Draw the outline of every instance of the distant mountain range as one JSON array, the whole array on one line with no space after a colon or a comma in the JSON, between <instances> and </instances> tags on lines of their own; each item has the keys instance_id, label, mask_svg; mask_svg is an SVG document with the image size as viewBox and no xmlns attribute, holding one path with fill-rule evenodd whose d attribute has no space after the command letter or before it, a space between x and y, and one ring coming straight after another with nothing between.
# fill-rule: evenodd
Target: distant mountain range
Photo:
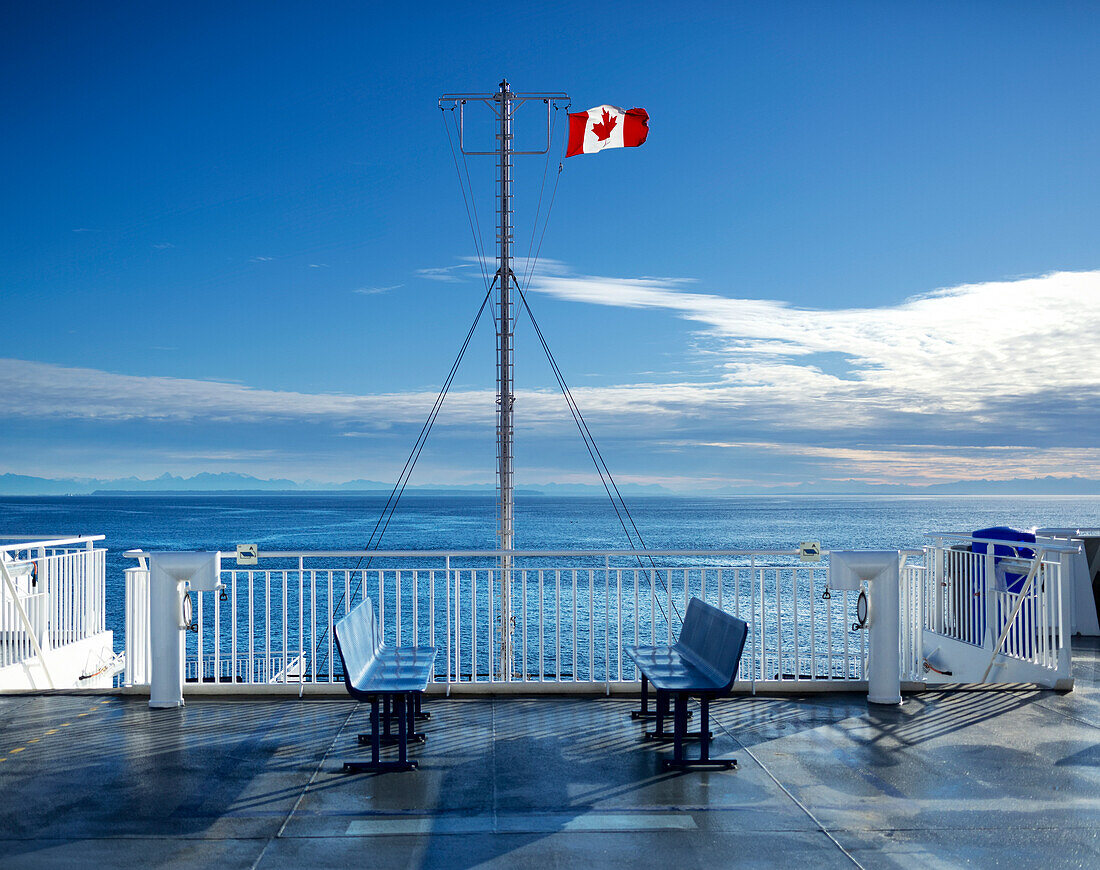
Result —
<instances>
[{"instance_id":1,"label":"distant mountain range","mask_svg":"<svg viewBox=\"0 0 1100 870\"><path fill-rule=\"evenodd\" d=\"M9 473L0 475L0 495L107 495L172 493L194 494L322 493L329 494L390 493L393 484L361 479L339 483L258 478L247 474L227 473L201 473L188 478L167 474L149 480L132 477L113 479L73 478L51 479ZM625 484L619 486L620 491L631 496L702 496L873 495L1100 495L1100 480L1077 477L1049 477L1006 480L975 480L919 486L900 484L870 484L851 480L776 486L710 488L693 492L678 492L659 485ZM602 495L605 491L600 484L525 484L516 491L521 494L562 495ZM409 494L489 494L495 491L495 484L444 485L426 484L407 487Z\"/></svg>"}]
</instances>

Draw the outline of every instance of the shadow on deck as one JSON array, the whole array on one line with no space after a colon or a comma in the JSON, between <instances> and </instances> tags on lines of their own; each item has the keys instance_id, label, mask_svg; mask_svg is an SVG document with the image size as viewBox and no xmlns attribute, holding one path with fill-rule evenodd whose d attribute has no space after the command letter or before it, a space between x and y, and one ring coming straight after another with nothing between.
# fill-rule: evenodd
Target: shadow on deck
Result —
<instances>
[{"instance_id":1,"label":"shadow on deck","mask_svg":"<svg viewBox=\"0 0 1100 870\"><path fill-rule=\"evenodd\" d=\"M541 697L432 700L427 745L413 749L422 766L415 773L344 775L340 761L361 754L354 735L367 727L365 708L343 700L193 700L182 710L149 710L143 699L111 695L0 697L0 861L6 866L147 865L432 867L629 865L641 867L811 864L815 866L1099 866L1100 858L1100 645L1086 640L1075 653L1076 691L1066 695L1035 691L928 692L908 697L900 709L870 709L861 695L816 695L805 699L740 697L714 704L715 752L738 757L737 772L659 772L656 756L669 750L639 741L642 726L629 719L630 701Z\"/></svg>"}]
</instances>

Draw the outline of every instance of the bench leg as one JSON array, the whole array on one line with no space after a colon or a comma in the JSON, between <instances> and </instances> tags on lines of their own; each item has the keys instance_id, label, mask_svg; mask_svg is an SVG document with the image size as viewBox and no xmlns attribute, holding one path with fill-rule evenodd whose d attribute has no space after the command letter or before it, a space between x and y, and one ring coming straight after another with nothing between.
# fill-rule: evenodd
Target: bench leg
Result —
<instances>
[{"instance_id":1,"label":"bench leg","mask_svg":"<svg viewBox=\"0 0 1100 870\"><path fill-rule=\"evenodd\" d=\"M648 701L648 689L649 683L647 678L643 672L641 679L640 710L631 711L631 718L635 720L641 719L644 720L654 718L656 714L649 710Z\"/></svg>"},{"instance_id":2,"label":"bench leg","mask_svg":"<svg viewBox=\"0 0 1100 870\"><path fill-rule=\"evenodd\" d=\"M383 731L380 739L383 746L397 745L399 737L392 733L392 722L396 712L396 703L392 696L384 696L383 705ZM410 726L408 730L409 739L414 742L423 743L426 739L426 735L422 733L416 733L414 728ZM373 740L372 734L357 734L358 742L365 745Z\"/></svg>"},{"instance_id":3,"label":"bench leg","mask_svg":"<svg viewBox=\"0 0 1100 870\"><path fill-rule=\"evenodd\" d=\"M649 683L648 679L644 673L641 673L641 682L640 709L631 712L630 717L635 720L646 720L655 718L658 713L649 709L648 701L649 697ZM690 719L693 716L692 711L689 710L687 714Z\"/></svg>"},{"instance_id":4,"label":"bench leg","mask_svg":"<svg viewBox=\"0 0 1100 870\"><path fill-rule=\"evenodd\" d=\"M660 742L669 742L675 740L675 720L673 731L665 731L664 726L665 717L669 716L669 693L657 691L657 705L655 714L655 726L653 731L644 732L643 739ZM686 732L686 719L691 717L691 711L685 709L684 713L685 721L684 731L681 735L681 739L692 740L700 739L702 732ZM708 738L714 735L708 732ZM678 693L677 698L681 697Z\"/></svg>"},{"instance_id":5,"label":"bench leg","mask_svg":"<svg viewBox=\"0 0 1100 870\"><path fill-rule=\"evenodd\" d=\"M415 731L416 709L416 700L410 700L406 706L406 713L403 718L406 723L406 742L422 743L426 742L426 734ZM398 735L393 735L388 727L380 739L383 745L397 745L401 739ZM364 745L373 741L373 734L361 734L357 735L358 742ZM413 699L418 698L420 693L413 693Z\"/></svg>"},{"instance_id":6,"label":"bench leg","mask_svg":"<svg viewBox=\"0 0 1100 870\"><path fill-rule=\"evenodd\" d=\"M705 762L709 760L709 750L711 734L709 732L709 701L704 695L700 700L700 721L701 725L700 748L700 760Z\"/></svg>"},{"instance_id":7,"label":"bench leg","mask_svg":"<svg viewBox=\"0 0 1100 870\"><path fill-rule=\"evenodd\" d=\"M419 763L408 759L408 740L413 719L413 711L411 694L402 694L394 697L394 706L399 725L398 730L399 740L398 744L399 758L398 764L407 769L415 769Z\"/></svg>"},{"instance_id":8,"label":"bench leg","mask_svg":"<svg viewBox=\"0 0 1100 870\"><path fill-rule=\"evenodd\" d=\"M371 698L371 735L358 735L360 743L368 742L363 738L368 738L371 745L371 761L347 761L343 763L343 771L352 773L361 772L379 772L415 769L418 762L408 760L406 738L408 733L405 727L405 717L402 715L398 738L399 748L399 761L381 761L380 752L384 737L390 738L388 716L380 716L378 695ZM383 696L382 705L388 712L391 702L389 696ZM404 712L404 699L402 695L401 708ZM381 733L381 727L385 726L386 734ZM385 720L384 726L379 722L380 718Z\"/></svg>"},{"instance_id":9,"label":"bench leg","mask_svg":"<svg viewBox=\"0 0 1100 870\"><path fill-rule=\"evenodd\" d=\"M376 765L380 762L380 748L381 742L380 738L379 707L379 699L377 695L372 700L371 705L372 763Z\"/></svg>"},{"instance_id":10,"label":"bench leg","mask_svg":"<svg viewBox=\"0 0 1100 870\"><path fill-rule=\"evenodd\" d=\"M407 728L405 742L426 743L426 734L415 731L416 703L414 699L406 704L406 712L403 717ZM397 703L396 698L392 701L387 697L384 708L387 714L385 727L380 739L382 745L398 745L402 739L399 735L392 734L390 724L391 718L397 715L396 707ZM364 745L373 741L374 734L357 734L358 742ZM419 697L420 693L413 693L413 699Z\"/></svg>"},{"instance_id":11,"label":"bench leg","mask_svg":"<svg viewBox=\"0 0 1100 870\"><path fill-rule=\"evenodd\" d=\"M684 737L686 730L686 705L687 699L685 693L677 693L675 697L673 725L674 736L673 749L673 760L678 763L682 763L684 758Z\"/></svg>"},{"instance_id":12,"label":"bench leg","mask_svg":"<svg viewBox=\"0 0 1100 870\"><path fill-rule=\"evenodd\" d=\"M700 698L700 756L694 760L685 757L680 736L680 728L686 729L686 717L680 717L681 704L686 709L687 696L682 694L677 696L676 703L677 714L674 727L677 736L674 746L673 759L663 759L662 764L663 769L697 769L701 768L722 769L734 769L737 765L736 759L730 758L721 759L711 758L709 753L711 733L709 731L709 698L705 695Z\"/></svg>"},{"instance_id":13,"label":"bench leg","mask_svg":"<svg viewBox=\"0 0 1100 870\"><path fill-rule=\"evenodd\" d=\"M416 720L427 720L431 718L431 712L422 710L422 702L423 692L417 692L414 697L415 699L415 711L414 715Z\"/></svg>"},{"instance_id":14,"label":"bench leg","mask_svg":"<svg viewBox=\"0 0 1100 870\"><path fill-rule=\"evenodd\" d=\"M652 739L661 740L668 739L672 736L665 730L664 725L665 719L669 711L669 700L668 693L657 690L656 693L655 710L653 716L655 722L655 726L653 732L647 732L643 735L644 739Z\"/></svg>"}]
</instances>

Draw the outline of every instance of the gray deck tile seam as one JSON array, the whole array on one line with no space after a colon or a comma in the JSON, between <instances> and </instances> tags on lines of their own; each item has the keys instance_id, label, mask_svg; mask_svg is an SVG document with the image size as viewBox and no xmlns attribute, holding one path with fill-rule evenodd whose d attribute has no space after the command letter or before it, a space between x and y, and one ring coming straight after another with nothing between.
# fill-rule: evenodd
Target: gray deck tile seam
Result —
<instances>
[{"instance_id":1,"label":"gray deck tile seam","mask_svg":"<svg viewBox=\"0 0 1100 870\"><path fill-rule=\"evenodd\" d=\"M470 817L471 813L466 809L446 809L437 811L414 809L408 810L395 808L391 809L372 810L324 811L301 810L297 813L299 817L329 818L461 818ZM756 805L749 803L735 806L675 805L669 804L622 807L617 806L598 812L607 812L624 815L634 814L641 815L698 813L742 813L748 810L756 810ZM568 814L577 807L571 805L554 810L537 810L515 811L521 814L535 816ZM481 812L473 815L487 815ZM0 836L0 841L6 838Z\"/></svg>"},{"instance_id":2,"label":"gray deck tile seam","mask_svg":"<svg viewBox=\"0 0 1100 870\"><path fill-rule=\"evenodd\" d=\"M842 827L833 829L840 833L852 834L873 832L878 833L894 832L901 833L925 833L931 831L939 831L960 834L968 832L989 831L1003 832L1006 828L1002 825L977 826L973 825L958 827L945 826L941 824L923 827L875 826L869 826L864 828ZM1078 830L1095 831L1096 827L1095 823L1084 823L1072 825L1029 825L1013 824L1011 829L1023 831L1074 831Z\"/></svg>"},{"instance_id":3,"label":"gray deck tile seam","mask_svg":"<svg viewBox=\"0 0 1100 870\"><path fill-rule=\"evenodd\" d=\"M101 835L55 836L0 837L0 844L8 843L93 841L98 842L118 841L175 840L194 842L213 842L224 841L257 842L271 839L269 835L245 836L185 834L165 833L167 834L111 834Z\"/></svg>"},{"instance_id":4,"label":"gray deck tile seam","mask_svg":"<svg viewBox=\"0 0 1100 870\"><path fill-rule=\"evenodd\" d=\"M611 829L569 830L534 829L529 830L455 831L434 831L427 833L393 832L338 834L296 834L283 839L288 842L292 840L347 840L393 838L418 838L428 840L438 837L502 837L529 836L535 833L573 837L594 835L604 837L612 835L627 836L642 834L674 833L664 829L656 829L637 831L628 831ZM796 828L790 829L769 829L764 833L784 836L813 834L814 832ZM720 832L692 829L675 832L729 837L740 836L739 832Z\"/></svg>"},{"instance_id":5,"label":"gray deck tile seam","mask_svg":"<svg viewBox=\"0 0 1100 870\"><path fill-rule=\"evenodd\" d=\"M274 838L266 835L248 836L207 836L183 834L111 834L107 835L0 837L0 844L93 842L102 843L115 841L124 842L160 841L169 840L183 842L271 842ZM971 826L945 829L939 826L913 827L870 826L862 828L847 827L835 829L837 833L849 835L869 834L908 833L918 834L936 830L957 834L988 831L1002 832L1004 828L1000 826ZM470 835L469 831L434 831L429 834L404 832L392 833L351 834L343 833L297 833L278 838L285 840L305 840L354 839L364 837L424 837L445 835L458 836ZM1014 830L1035 832L1094 831L1096 826L1083 824L1070 826L1013 826ZM813 833L799 827L774 827L759 832L768 834L795 835ZM559 832L573 836L584 834L628 834L632 831L593 829ZM696 832L720 836L740 836L740 832L698 828ZM478 836L507 836L522 832L507 830L477 831Z\"/></svg>"},{"instance_id":6,"label":"gray deck tile seam","mask_svg":"<svg viewBox=\"0 0 1100 870\"><path fill-rule=\"evenodd\" d=\"M74 840L102 842L113 841L174 840L197 842L235 841L248 842L271 841L276 838L267 835L247 836L166 833L162 834L113 834L70 836L0 836L0 843L53 842L70 842ZM1005 827L998 825L949 827L941 825L930 825L922 827L902 826L872 826L862 827L843 826L832 829L839 834L880 833L924 833L935 830L958 834L983 831L1003 831ZM1079 831L1096 831L1095 823L1083 823L1068 825L1029 825L1013 824L1013 830L1038 832ZM324 839L357 836L340 833L294 833L279 839ZM768 827L763 833L809 833L803 827ZM537 818L562 815L562 813L525 813L517 814ZM436 818L433 816L395 816L399 819L410 818ZM482 833L509 834L509 830L495 830ZM616 809L613 815L630 815L627 811ZM572 831L568 833L598 833L602 831ZM649 812L640 815L655 815L660 813ZM722 831L710 831L717 834L726 833ZM388 836L403 836L406 834L393 834Z\"/></svg>"},{"instance_id":7,"label":"gray deck tile seam","mask_svg":"<svg viewBox=\"0 0 1100 870\"><path fill-rule=\"evenodd\" d=\"M493 826L494 830L498 827L498 819L497 756L496 697L490 696L490 732L492 740L492 751L489 753L492 767L491 773L492 791L491 802Z\"/></svg>"},{"instance_id":8,"label":"gray deck tile seam","mask_svg":"<svg viewBox=\"0 0 1100 870\"><path fill-rule=\"evenodd\" d=\"M356 703L349 710L346 717L337 729L329 745L326 749L313 772L293 805L286 815L281 825L274 835L268 838L252 865L251 870L256 870L270 846L274 841L282 836L290 820L306 795L333 749L337 741L360 704Z\"/></svg>"},{"instance_id":9,"label":"gray deck tile seam","mask_svg":"<svg viewBox=\"0 0 1100 870\"><path fill-rule=\"evenodd\" d=\"M713 716L712 720L747 753L760 768L817 827L836 847L843 854L857 867L861 870L867 870L832 834L823 824L770 770L737 736L728 729L718 716Z\"/></svg>"},{"instance_id":10,"label":"gray deck tile seam","mask_svg":"<svg viewBox=\"0 0 1100 870\"><path fill-rule=\"evenodd\" d=\"M1052 708L1037 700L1036 706L1054 714L1070 719L1088 726L1095 729L1100 729L1100 724L1084 719L1072 713Z\"/></svg>"}]
</instances>

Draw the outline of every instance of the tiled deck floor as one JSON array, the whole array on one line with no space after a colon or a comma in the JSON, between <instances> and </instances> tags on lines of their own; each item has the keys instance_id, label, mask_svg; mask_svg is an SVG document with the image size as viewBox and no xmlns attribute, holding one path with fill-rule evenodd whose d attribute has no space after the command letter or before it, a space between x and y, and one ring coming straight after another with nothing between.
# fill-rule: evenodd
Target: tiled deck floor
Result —
<instances>
[{"instance_id":1,"label":"tiled deck floor","mask_svg":"<svg viewBox=\"0 0 1100 870\"><path fill-rule=\"evenodd\" d=\"M927 693L908 697L901 709L870 709L861 695L828 695L805 699L740 697L715 706L716 751L739 757L737 772L659 773L657 747L639 742L641 726L628 718L629 701L573 698L433 700L427 745L413 751L422 763L417 772L345 776L339 760L359 753L353 735L366 727L365 709L343 700L190 701L184 710L151 711L140 697L98 696L0 697L0 866L406 867L546 866L715 867L727 866L1018 867L1100 866L1100 646L1089 642L1076 654L1076 691L1066 695L1036 691Z\"/></svg>"}]
</instances>

